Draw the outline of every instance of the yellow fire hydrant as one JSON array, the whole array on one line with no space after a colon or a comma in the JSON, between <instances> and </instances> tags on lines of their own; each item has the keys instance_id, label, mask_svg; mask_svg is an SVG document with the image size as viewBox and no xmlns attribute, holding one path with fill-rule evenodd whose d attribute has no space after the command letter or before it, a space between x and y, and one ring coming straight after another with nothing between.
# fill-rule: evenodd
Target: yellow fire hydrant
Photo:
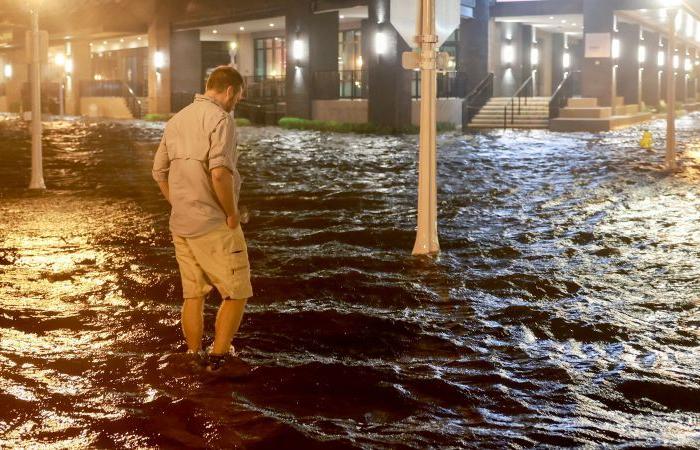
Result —
<instances>
[{"instance_id":1,"label":"yellow fire hydrant","mask_svg":"<svg viewBox=\"0 0 700 450\"><path fill-rule=\"evenodd\" d=\"M648 150L652 150L653 146L653 137L652 133L648 130L645 130L643 134L642 138L640 142L640 148Z\"/></svg>"}]
</instances>

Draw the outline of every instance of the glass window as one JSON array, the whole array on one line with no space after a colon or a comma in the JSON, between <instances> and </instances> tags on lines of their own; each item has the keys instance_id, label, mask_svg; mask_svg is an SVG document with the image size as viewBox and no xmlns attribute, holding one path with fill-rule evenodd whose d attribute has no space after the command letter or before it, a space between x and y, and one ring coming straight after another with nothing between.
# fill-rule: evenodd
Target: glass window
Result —
<instances>
[{"instance_id":1,"label":"glass window","mask_svg":"<svg viewBox=\"0 0 700 450\"><path fill-rule=\"evenodd\" d=\"M258 79L275 78L284 78L286 71L286 42L284 38L280 37L269 38L255 39L255 56L254 54L255 76Z\"/></svg>"}]
</instances>

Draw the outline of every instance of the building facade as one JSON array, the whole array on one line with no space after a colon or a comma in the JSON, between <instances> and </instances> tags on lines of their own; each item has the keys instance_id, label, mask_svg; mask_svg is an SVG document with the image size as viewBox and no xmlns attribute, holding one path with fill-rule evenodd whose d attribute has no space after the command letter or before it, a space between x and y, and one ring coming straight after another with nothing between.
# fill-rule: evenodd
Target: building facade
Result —
<instances>
[{"instance_id":1,"label":"building facade","mask_svg":"<svg viewBox=\"0 0 700 450\"><path fill-rule=\"evenodd\" d=\"M207 74L216 66L230 63L247 78L247 97L237 113L263 123L274 123L282 116L349 122L368 122L399 128L418 121L420 73L402 68L402 53L411 50L392 24L392 9L402 5L398 0L260 0L252 3L229 0L134 0L130 2L86 2L75 10L46 9L41 27L49 31L49 58L42 67L45 110L54 113L124 118L177 112L203 90ZM664 109L669 77L673 77L677 100L692 107L699 96L700 30L697 1L655 0L460 0L460 25L440 48L450 55L450 70L438 76L438 120L459 124L477 114L491 99L507 99L525 96L556 102L550 117L563 127L566 119L605 119L628 116L627 121L644 120L646 111ZM14 22L0 28L0 111L28 110L28 73L23 22L28 16L20 11L8 11Z\"/></svg>"}]
</instances>

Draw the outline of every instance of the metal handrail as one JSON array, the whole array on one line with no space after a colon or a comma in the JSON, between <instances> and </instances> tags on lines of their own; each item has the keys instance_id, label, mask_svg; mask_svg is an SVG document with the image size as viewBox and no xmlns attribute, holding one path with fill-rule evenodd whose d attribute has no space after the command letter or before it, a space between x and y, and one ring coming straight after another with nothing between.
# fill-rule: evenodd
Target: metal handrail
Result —
<instances>
[{"instance_id":1,"label":"metal handrail","mask_svg":"<svg viewBox=\"0 0 700 450\"><path fill-rule=\"evenodd\" d=\"M566 72L563 79L555 90L550 100L549 107L549 114L551 120L559 117L561 108L563 108L566 103L574 94L575 75L580 74L580 70L576 72Z\"/></svg>"},{"instance_id":2,"label":"metal handrail","mask_svg":"<svg viewBox=\"0 0 700 450\"><path fill-rule=\"evenodd\" d=\"M514 111L515 109L515 98L518 97L518 115L522 114L521 113L521 100L523 97L521 94L524 89L533 83L534 79L534 74L524 81L520 87L510 99L510 103L509 101L504 108L504 129L508 128L507 127L508 109L509 105L511 108L511 125L515 124L514 123L515 115ZM525 96L525 106L527 106L527 100L528 96Z\"/></svg>"},{"instance_id":3,"label":"metal handrail","mask_svg":"<svg viewBox=\"0 0 700 450\"><path fill-rule=\"evenodd\" d=\"M467 129L468 125L493 95L493 88L494 74L490 72L465 98L462 104L462 124L463 130Z\"/></svg>"}]
</instances>

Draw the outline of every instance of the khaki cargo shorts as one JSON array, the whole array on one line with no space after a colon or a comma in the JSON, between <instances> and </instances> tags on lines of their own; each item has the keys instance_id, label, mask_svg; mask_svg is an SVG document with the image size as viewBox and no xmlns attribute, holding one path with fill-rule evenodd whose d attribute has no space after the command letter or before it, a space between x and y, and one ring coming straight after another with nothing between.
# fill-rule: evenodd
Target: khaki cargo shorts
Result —
<instances>
[{"instance_id":1,"label":"khaki cargo shorts","mask_svg":"<svg viewBox=\"0 0 700 450\"><path fill-rule=\"evenodd\" d=\"M206 296L215 286L224 299L234 299L238 300L247 299L253 296L252 288L250 280L250 269L246 243L241 226L232 231L224 222L220 227L205 235L192 238L186 238L173 234L177 260L179 265L182 281L184 298L194 298Z\"/></svg>"}]
</instances>

